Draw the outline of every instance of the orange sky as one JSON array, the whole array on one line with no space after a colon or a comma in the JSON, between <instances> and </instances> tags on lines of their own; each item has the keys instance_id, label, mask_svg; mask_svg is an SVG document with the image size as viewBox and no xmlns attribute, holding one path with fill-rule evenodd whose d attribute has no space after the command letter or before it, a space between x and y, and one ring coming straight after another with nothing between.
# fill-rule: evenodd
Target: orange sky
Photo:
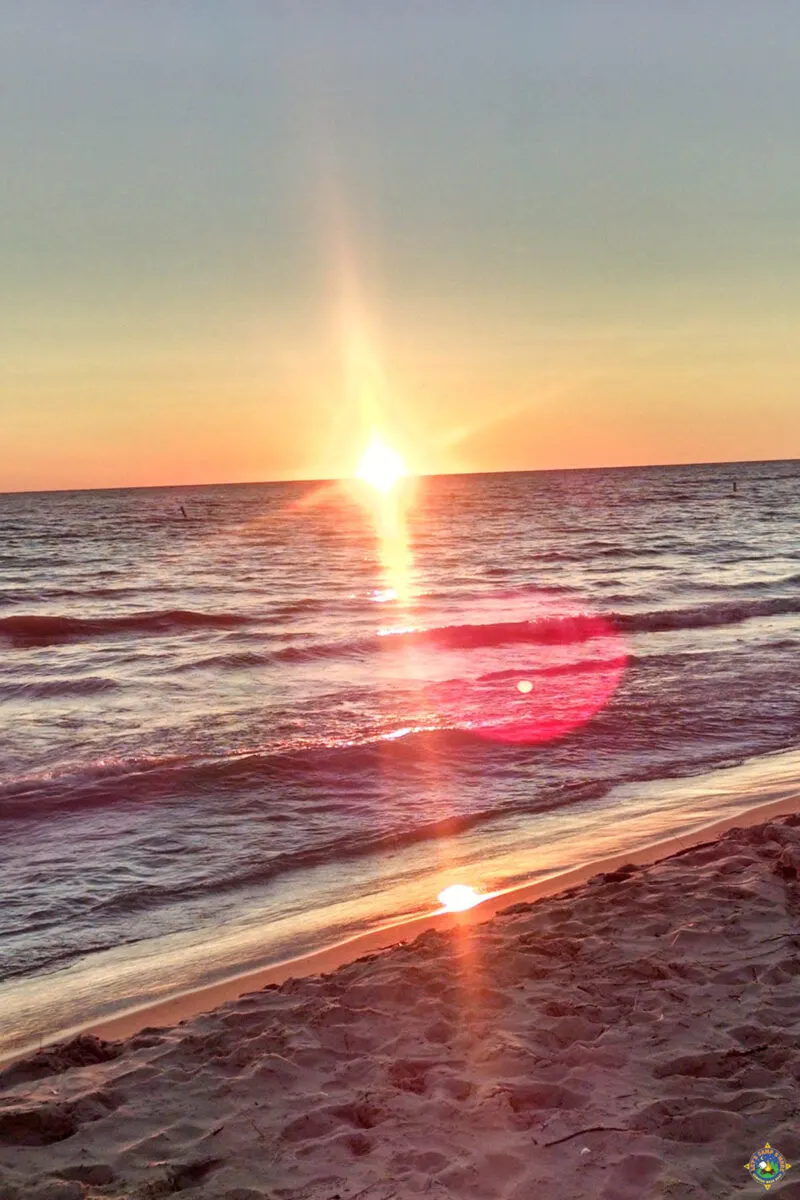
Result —
<instances>
[{"instance_id":1,"label":"orange sky","mask_svg":"<svg viewBox=\"0 0 800 1200\"><path fill-rule=\"evenodd\" d=\"M800 362L789 330L674 332L646 338L638 331L531 337L529 345L488 326L481 340L469 330L411 330L384 349L382 379L348 377L347 362L327 343L260 345L257 328L219 344L208 342L167 347L105 342L102 355L90 347L32 351L15 373L5 364L10 401L4 416L5 434L0 456L0 482L4 490L123 486L291 478L328 478L352 473L373 426L399 447L412 470L423 472L500 470L793 457L800 453ZM362 391L375 400L364 405Z\"/></svg>"},{"instance_id":2,"label":"orange sky","mask_svg":"<svg viewBox=\"0 0 800 1200\"><path fill-rule=\"evenodd\" d=\"M621 0L612 26L589 3L410 6L368 11L354 0L275 7L233 0L225 20L193 5L178 5L170 18L76 0L68 28L49 23L34 5L12 22L0 11L0 66L9 100L0 111L6 181L0 221L0 491L338 476L351 474L374 425L398 446L415 472L445 472L800 457L800 220L795 121L800 89L793 52L800 34L800 9L783 8L766 22L735 5L658 10Z\"/></svg>"}]
</instances>

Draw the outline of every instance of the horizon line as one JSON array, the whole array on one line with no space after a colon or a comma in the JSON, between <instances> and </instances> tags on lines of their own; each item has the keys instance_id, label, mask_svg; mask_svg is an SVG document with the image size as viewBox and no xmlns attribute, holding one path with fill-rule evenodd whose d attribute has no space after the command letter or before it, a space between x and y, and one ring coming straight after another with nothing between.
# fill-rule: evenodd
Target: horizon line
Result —
<instances>
[{"instance_id":1,"label":"horizon line","mask_svg":"<svg viewBox=\"0 0 800 1200\"><path fill-rule=\"evenodd\" d=\"M551 474L568 472L649 470L676 467L729 466L745 466L772 463L789 463L800 462L800 457L785 458L716 460L560 467L507 469L476 471L454 471L409 473L408 478L429 479L474 476L534 474ZM139 490L173 490L218 487L241 487L268 486L281 484L316 485L339 483L353 478L350 474L323 478L298 478L200 481L188 483L163 484L138 484L51 488L25 488L0 490L0 497L12 495L38 495Z\"/></svg>"}]
</instances>

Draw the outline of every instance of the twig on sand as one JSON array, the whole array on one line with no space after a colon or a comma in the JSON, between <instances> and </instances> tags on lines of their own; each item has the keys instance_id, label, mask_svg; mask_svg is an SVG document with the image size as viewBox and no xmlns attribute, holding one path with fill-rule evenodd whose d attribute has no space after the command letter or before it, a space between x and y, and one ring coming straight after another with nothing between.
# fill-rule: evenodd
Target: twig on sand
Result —
<instances>
[{"instance_id":1,"label":"twig on sand","mask_svg":"<svg viewBox=\"0 0 800 1200\"><path fill-rule=\"evenodd\" d=\"M767 1042L764 1042L748 1048L738 1049L734 1048L726 1053L730 1056L745 1056L757 1053L771 1048L771 1043Z\"/></svg>"},{"instance_id":2,"label":"twig on sand","mask_svg":"<svg viewBox=\"0 0 800 1200\"><path fill-rule=\"evenodd\" d=\"M394 1180L389 1178L375 1180L360 1191L351 1196L347 1197L347 1200L359 1200L374 1188L393 1184ZM392 1191L385 1196L382 1200L391 1200L397 1195L396 1191Z\"/></svg>"},{"instance_id":3,"label":"twig on sand","mask_svg":"<svg viewBox=\"0 0 800 1200\"><path fill-rule=\"evenodd\" d=\"M558 1139L548 1142L542 1143L543 1147L548 1147L558 1145L581 1135L594 1132L629 1132L628 1128L595 1126L580 1130L574 1132Z\"/></svg>"},{"instance_id":4,"label":"twig on sand","mask_svg":"<svg viewBox=\"0 0 800 1200\"><path fill-rule=\"evenodd\" d=\"M251 1125L261 1139L262 1140L266 1140L264 1134L249 1116L245 1118Z\"/></svg>"},{"instance_id":5,"label":"twig on sand","mask_svg":"<svg viewBox=\"0 0 800 1200\"><path fill-rule=\"evenodd\" d=\"M350 1200L358 1200L373 1188L389 1182L392 1182L389 1180L382 1181L378 1180L368 1185L359 1192L347 1199ZM392 1200L397 1195L396 1191L392 1191L387 1196L383 1197L383 1200Z\"/></svg>"}]
</instances>

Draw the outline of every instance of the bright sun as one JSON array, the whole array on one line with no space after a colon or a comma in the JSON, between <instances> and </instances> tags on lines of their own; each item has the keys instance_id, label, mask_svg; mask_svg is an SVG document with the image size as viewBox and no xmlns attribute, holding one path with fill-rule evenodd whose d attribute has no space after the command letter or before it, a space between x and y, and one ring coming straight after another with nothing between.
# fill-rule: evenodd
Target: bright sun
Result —
<instances>
[{"instance_id":1,"label":"bright sun","mask_svg":"<svg viewBox=\"0 0 800 1200\"><path fill-rule=\"evenodd\" d=\"M357 477L381 492L388 493L407 472L404 463L399 453L375 437L364 452L357 471Z\"/></svg>"}]
</instances>

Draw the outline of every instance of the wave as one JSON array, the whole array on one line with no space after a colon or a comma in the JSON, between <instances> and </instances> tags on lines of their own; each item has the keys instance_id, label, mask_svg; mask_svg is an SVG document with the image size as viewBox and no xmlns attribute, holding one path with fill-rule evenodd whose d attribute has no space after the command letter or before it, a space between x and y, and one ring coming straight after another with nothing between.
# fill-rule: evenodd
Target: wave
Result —
<instances>
[{"instance_id":1,"label":"wave","mask_svg":"<svg viewBox=\"0 0 800 1200\"><path fill-rule=\"evenodd\" d=\"M588 641L596 637L613 633L611 625L604 619L582 614L573 616L551 617L528 621L450 625L389 631L362 638L341 640L336 642L320 642L303 646L291 645L274 652L273 659L284 662L303 662L346 655L361 655L411 646L430 646L443 649L474 649L516 644L566 645Z\"/></svg>"},{"instance_id":2,"label":"wave","mask_svg":"<svg viewBox=\"0 0 800 1200\"><path fill-rule=\"evenodd\" d=\"M605 777L556 779L533 789L509 790L503 802L435 817L417 823L406 821L379 826L373 820L359 826L357 837L351 829L335 834L336 823L327 826L320 839L265 854L262 844L254 854L238 850L235 866L222 872L203 873L201 878L126 887L95 903L90 911L95 926L108 927L108 921L134 912L162 907L166 904L208 898L264 884L290 872L394 852L417 844L453 837L492 822L537 813L549 813L587 803L597 803L612 790L622 785L672 777L680 779L717 768L739 765L754 753L755 747L742 746L733 754L730 747L718 747L715 753L698 756L682 756L668 765L660 761L618 763L616 771ZM419 738L443 737L450 743L452 731L428 731L409 735L410 762L421 763ZM370 800L361 782L356 791L345 792L330 808L349 812L354 795L368 807ZM249 819L269 815L270 800L263 796L250 800ZM485 764L475 763L474 794L484 794ZM515 751L507 746L501 753L507 772ZM402 742L382 746L382 751L403 751ZM483 753L498 754L496 748L480 743ZM284 816L280 820L300 820L303 808L297 807L295 819ZM260 756L260 768L268 766L270 756ZM462 752L469 741L459 738ZM772 746L757 752L784 748Z\"/></svg>"},{"instance_id":3,"label":"wave","mask_svg":"<svg viewBox=\"0 0 800 1200\"><path fill-rule=\"evenodd\" d=\"M721 602L687 608L654 610L646 612L619 614L612 614L609 619L620 631L645 633L733 625L757 618L800 613L800 595L796 596Z\"/></svg>"},{"instance_id":4,"label":"wave","mask_svg":"<svg viewBox=\"0 0 800 1200\"><path fill-rule=\"evenodd\" d=\"M18 647L49 644L125 634L144 635L179 633L199 629L229 629L250 624L252 619L242 614L230 613L205 613L188 610L166 610L136 613L115 617L75 617L32 614L0 618L0 639Z\"/></svg>"},{"instance_id":5,"label":"wave","mask_svg":"<svg viewBox=\"0 0 800 1200\"><path fill-rule=\"evenodd\" d=\"M522 643L569 645L584 642L613 632L609 623L602 618L587 614L577 614L540 618L526 621L451 625L423 629L401 630L381 635L386 644L428 644L447 649L462 649L485 648Z\"/></svg>"},{"instance_id":6,"label":"wave","mask_svg":"<svg viewBox=\"0 0 800 1200\"><path fill-rule=\"evenodd\" d=\"M531 801L438 816L416 825L407 822L400 826L378 828L368 825L354 838L352 831L266 855L261 847L254 853L238 852L235 863L223 872L203 873L200 878L166 879L157 883L118 887L111 895L82 906L76 921L81 940L72 945L63 945L63 938L54 950L51 938L25 950L16 963L12 952L3 966L7 979L63 967L80 956L139 941L139 937L120 934L129 915L161 909L165 906L220 899L244 889L261 886L289 873L392 853L411 846L458 835L521 811L552 812L571 805L600 800L613 784L611 780L553 784L539 790ZM63 913L60 918L41 922L37 928L64 927ZM31 926L25 925L17 934L28 935ZM87 927L92 929L91 941L85 941Z\"/></svg>"},{"instance_id":7,"label":"wave","mask_svg":"<svg viewBox=\"0 0 800 1200\"><path fill-rule=\"evenodd\" d=\"M173 800L189 795L193 800L210 793L218 797L221 789L256 789L270 782L286 783L299 789L323 785L335 790L350 780L372 776L379 780L383 768L390 765L413 774L426 771L434 761L448 759L464 766L500 752L466 728L426 727L378 734L355 741L318 742L280 746L267 750L238 751L216 757L173 756L88 763L68 769L13 778L0 785L0 818L40 818L48 812L65 807L71 811L129 802Z\"/></svg>"},{"instance_id":8,"label":"wave","mask_svg":"<svg viewBox=\"0 0 800 1200\"><path fill-rule=\"evenodd\" d=\"M356 739L288 741L267 748L243 749L201 758L193 755L105 760L10 779L0 785L0 819L37 820L65 808L72 812L122 804L194 804L210 798L215 804L227 797L249 797L247 804L271 803L270 798L288 789L296 802L323 794L334 802L370 803L389 774L400 788L405 781L416 786L442 770L456 770L463 783L514 774L530 765L532 755L540 755L540 748L487 741L475 727L446 723L385 730ZM612 736L616 747L630 734L635 742L641 734L640 725L605 710L582 730L582 754L590 744L601 750ZM609 664L595 661L567 667L553 667L553 672L603 670ZM662 657L637 661L642 668L657 669ZM477 683L502 682L504 672L481 677ZM652 686L646 683L642 695L648 698Z\"/></svg>"},{"instance_id":9,"label":"wave","mask_svg":"<svg viewBox=\"0 0 800 1200\"><path fill-rule=\"evenodd\" d=\"M79 678L61 678L14 683L0 682L0 699L38 699L57 698L65 696L83 696L115 690L120 686L115 680L96 676Z\"/></svg>"},{"instance_id":10,"label":"wave","mask_svg":"<svg viewBox=\"0 0 800 1200\"><path fill-rule=\"evenodd\" d=\"M359 656L417 646L451 650L468 650L527 644L553 646L570 646L621 634L652 633L730 625L761 617L800 613L800 596L721 602L686 608L610 613L600 616L585 614L551 616L522 621L473 624L469 623L395 630L367 637L289 646L273 652L275 661L298 663L348 655Z\"/></svg>"},{"instance_id":11,"label":"wave","mask_svg":"<svg viewBox=\"0 0 800 1200\"><path fill-rule=\"evenodd\" d=\"M99 599L117 600L136 596L141 597L144 593L151 595L158 593L163 594L174 594L181 591L181 586L159 585L150 584L144 585L98 586L93 582L87 582L85 587L45 587L38 589L34 595L29 591L23 594L29 599L34 598L38 601L47 602L58 600L84 600L95 601Z\"/></svg>"},{"instance_id":12,"label":"wave","mask_svg":"<svg viewBox=\"0 0 800 1200\"><path fill-rule=\"evenodd\" d=\"M421 843L452 837L476 827L514 815L518 811L545 813L576 804L601 799L613 785L613 780L575 782L569 785L555 784L538 792L535 801L449 815L419 824L369 831L363 829L357 840L349 833L300 848L287 850L266 858L260 854L249 862L245 859L241 869L210 880L206 878L172 888L128 889L97 905L103 917L193 898L206 898L210 892L219 894L265 883L279 875L294 871L393 852Z\"/></svg>"},{"instance_id":13,"label":"wave","mask_svg":"<svg viewBox=\"0 0 800 1200\"><path fill-rule=\"evenodd\" d=\"M171 673L184 673L202 670L237 670L260 667L271 664L272 658L271 654L251 651L243 651L214 655L169 668Z\"/></svg>"},{"instance_id":14,"label":"wave","mask_svg":"<svg viewBox=\"0 0 800 1200\"><path fill-rule=\"evenodd\" d=\"M338 607L341 602L335 598L323 599L319 597L303 597L296 600L283 602L270 607L269 613L272 618L283 618L328 610L333 607Z\"/></svg>"},{"instance_id":15,"label":"wave","mask_svg":"<svg viewBox=\"0 0 800 1200\"><path fill-rule=\"evenodd\" d=\"M800 585L800 573L795 573L784 577L749 581L744 583L732 583L709 581L702 584L704 590L723 593L748 592L759 592ZM764 561L762 558L756 561Z\"/></svg>"},{"instance_id":16,"label":"wave","mask_svg":"<svg viewBox=\"0 0 800 1200\"><path fill-rule=\"evenodd\" d=\"M523 670L526 677L573 675L578 675L595 672L605 672L619 667L619 659L592 659L569 663L549 665L544 667L522 668L518 666L514 669L502 670L487 673L477 677L477 683L499 683L518 680ZM629 666L634 662L645 665L648 661L647 656L628 656L627 661ZM659 661L663 662L668 656L659 656Z\"/></svg>"},{"instance_id":17,"label":"wave","mask_svg":"<svg viewBox=\"0 0 800 1200\"><path fill-rule=\"evenodd\" d=\"M218 664L223 667L254 666L269 663L300 663L347 656L365 657L371 654L416 646L448 650L468 650L528 644L569 646L620 634L654 633L732 625L756 618L800 613L800 595L723 601L689 607L656 609L634 612L613 612L600 616L584 613L548 616L512 622L466 623L392 630L356 638L292 644L273 651L224 655ZM234 630L256 625L258 618L235 612L201 612L177 609L148 611L113 617L76 617L39 614L14 615L0 618L0 641L19 648L124 635L138 636L176 634L197 630ZM289 606L294 613L311 612L316 603L308 597Z\"/></svg>"}]
</instances>

